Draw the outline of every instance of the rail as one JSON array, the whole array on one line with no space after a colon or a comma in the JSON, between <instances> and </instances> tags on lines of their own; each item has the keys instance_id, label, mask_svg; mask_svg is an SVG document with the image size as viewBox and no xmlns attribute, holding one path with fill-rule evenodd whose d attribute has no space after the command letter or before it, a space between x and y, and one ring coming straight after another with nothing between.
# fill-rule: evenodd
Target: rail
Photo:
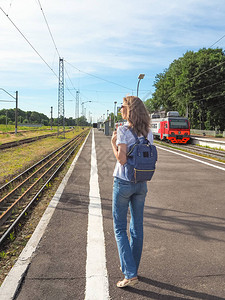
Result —
<instances>
[{"instance_id":1,"label":"rail","mask_svg":"<svg viewBox=\"0 0 225 300\"><path fill-rule=\"evenodd\" d=\"M155 141L157 145L157 143L159 143L166 146L173 148L178 149L196 154L202 156L206 156L210 158L219 160L220 161L225 162L225 151L221 150L207 148L200 146L196 145L180 144L169 144L166 142L159 141L161 142Z\"/></svg>"},{"instance_id":2,"label":"rail","mask_svg":"<svg viewBox=\"0 0 225 300\"><path fill-rule=\"evenodd\" d=\"M0 150L3 149L11 148L14 147L24 144L34 142L41 139L47 138L52 136L56 136L57 134L58 133L54 133L50 134L42 135L30 138L23 139L11 142L4 143L0 144ZM66 131L64 132L67 132L72 131L70 130Z\"/></svg>"},{"instance_id":3,"label":"rail","mask_svg":"<svg viewBox=\"0 0 225 300\"><path fill-rule=\"evenodd\" d=\"M86 130L62 146L51 153L6 184L0 188L0 196L1 194L0 203L0 244L4 241L9 234L19 222L26 212L41 193L45 187L66 162L69 158L84 140L89 130Z\"/></svg>"}]
</instances>

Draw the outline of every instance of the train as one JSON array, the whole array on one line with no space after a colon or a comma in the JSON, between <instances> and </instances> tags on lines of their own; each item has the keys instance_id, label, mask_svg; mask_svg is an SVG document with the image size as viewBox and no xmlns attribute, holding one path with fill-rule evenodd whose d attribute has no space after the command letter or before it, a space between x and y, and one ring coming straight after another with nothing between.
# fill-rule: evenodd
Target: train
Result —
<instances>
[{"instance_id":1,"label":"train","mask_svg":"<svg viewBox=\"0 0 225 300\"><path fill-rule=\"evenodd\" d=\"M151 129L155 139L165 140L172 143L185 144L190 140L190 123L187 117L181 117L177 111L169 111L165 114L160 112L151 114Z\"/></svg>"}]
</instances>

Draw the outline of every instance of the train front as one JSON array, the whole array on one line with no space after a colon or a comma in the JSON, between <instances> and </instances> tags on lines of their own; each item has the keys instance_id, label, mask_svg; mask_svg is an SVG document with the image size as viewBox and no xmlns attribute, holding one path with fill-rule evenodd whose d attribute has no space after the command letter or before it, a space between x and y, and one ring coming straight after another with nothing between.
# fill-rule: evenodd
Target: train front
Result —
<instances>
[{"instance_id":1,"label":"train front","mask_svg":"<svg viewBox=\"0 0 225 300\"><path fill-rule=\"evenodd\" d=\"M190 124L187 118L181 117L174 117L170 116L172 117L168 117L168 132L167 139L172 143L181 143L186 144L190 139Z\"/></svg>"}]
</instances>

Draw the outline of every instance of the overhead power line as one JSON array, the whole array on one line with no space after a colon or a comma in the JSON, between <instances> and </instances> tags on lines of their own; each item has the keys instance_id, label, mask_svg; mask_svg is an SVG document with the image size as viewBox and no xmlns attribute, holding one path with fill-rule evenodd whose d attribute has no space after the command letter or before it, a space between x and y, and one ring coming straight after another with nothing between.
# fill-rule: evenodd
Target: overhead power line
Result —
<instances>
[{"instance_id":1,"label":"overhead power line","mask_svg":"<svg viewBox=\"0 0 225 300\"><path fill-rule=\"evenodd\" d=\"M222 37L209 47L210 48L211 48L217 43L225 37L225 35L222 36Z\"/></svg>"},{"instance_id":2,"label":"overhead power line","mask_svg":"<svg viewBox=\"0 0 225 300\"><path fill-rule=\"evenodd\" d=\"M37 0L43 16L49 32L51 38L54 45L56 51L59 57L60 57L60 53L59 52L54 38L49 25L46 17L42 6L40 2L40 0ZM70 82L73 87L74 90L77 90L74 86L70 77L68 73L66 68L64 67L66 74ZM74 99L76 99L76 96L72 94L72 93L68 87L66 83L65 82L65 87Z\"/></svg>"},{"instance_id":3,"label":"overhead power line","mask_svg":"<svg viewBox=\"0 0 225 300\"><path fill-rule=\"evenodd\" d=\"M68 72L67 71L65 67L65 71L70 82L73 88L73 90L79 90L75 88L71 79L69 76ZM68 88L66 84L66 88L70 94L71 94L74 99L76 99L76 96L72 94L71 89Z\"/></svg>"},{"instance_id":4,"label":"overhead power line","mask_svg":"<svg viewBox=\"0 0 225 300\"><path fill-rule=\"evenodd\" d=\"M101 80L112 84L115 85L119 86L126 89L133 91L133 89L129 88L114 82L108 80L95 75L89 73L81 70L73 65L67 61L65 59L65 62L75 69L82 73L86 74L90 76Z\"/></svg>"},{"instance_id":5,"label":"overhead power line","mask_svg":"<svg viewBox=\"0 0 225 300\"><path fill-rule=\"evenodd\" d=\"M207 88L210 87L217 85L221 83L225 82L225 80L223 80L218 82L217 82L213 84L211 84L207 86L205 86L199 89L195 90L191 91L193 92L196 92Z\"/></svg>"},{"instance_id":6,"label":"overhead power line","mask_svg":"<svg viewBox=\"0 0 225 300\"><path fill-rule=\"evenodd\" d=\"M223 94L218 93L220 94L211 95L207 97L204 98L191 101L192 102L197 102L205 100L204 101L211 99L217 98L218 97L225 96L225 92L221 93Z\"/></svg>"},{"instance_id":7,"label":"overhead power line","mask_svg":"<svg viewBox=\"0 0 225 300\"><path fill-rule=\"evenodd\" d=\"M17 30L22 36L35 52L47 66L58 79L58 75L55 72L45 60L35 48L31 43L21 31L11 19L1 7L0 8L1 10L4 14L9 20Z\"/></svg>"},{"instance_id":8,"label":"overhead power line","mask_svg":"<svg viewBox=\"0 0 225 300\"><path fill-rule=\"evenodd\" d=\"M46 17L41 4L40 1L41 0L37 0L38 2L43 16L48 29L50 35L55 48L58 55L60 58L60 55L54 39L51 31Z\"/></svg>"},{"instance_id":9,"label":"overhead power line","mask_svg":"<svg viewBox=\"0 0 225 300\"><path fill-rule=\"evenodd\" d=\"M200 76L203 74L204 74L224 64L225 64L225 60L224 62L222 62L215 66L205 71L198 74L187 80L187 82L191 81L191 80Z\"/></svg>"},{"instance_id":10,"label":"overhead power line","mask_svg":"<svg viewBox=\"0 0 225 300\"><path fill-rule=\"evenodd\" d=\"M225 60L224 62L222 62L213 67L209 68L209 69L198 74L194 76L189 79L186 79L184 82L187 83L195 78L197 78L203 74L204 74L224 64L225 64ZM210 85L203 87L197 90L195 90L192 92L196 91L212 86L223 82L224 81L220 81L220 82ZM166 92L173 92L171 91L176 90L176 86L172 87ZM182 82L178 84L182 84L184 83Z\"/></svg>"},{"instance_id":11,"label":"overhead power line","mask_svg":"<svg viewBox=\"0 0 225 300\"><path fill-rule=\"evenodd\" d=\"M58 55L58 57L61 57L59 52L54 38L49 25L46 17L42 6L40 0L37 0L42 13L44 19L47 27L52 41L56 51ZM74 87L72 82L67 71L65 67L64 66L65 71L72 86ZM75 95L72 94L70 90L67 86L65 83L65 86L67 90L68 90L71 95L71 96L75 98Z\"/></svg>"}]
</instances>

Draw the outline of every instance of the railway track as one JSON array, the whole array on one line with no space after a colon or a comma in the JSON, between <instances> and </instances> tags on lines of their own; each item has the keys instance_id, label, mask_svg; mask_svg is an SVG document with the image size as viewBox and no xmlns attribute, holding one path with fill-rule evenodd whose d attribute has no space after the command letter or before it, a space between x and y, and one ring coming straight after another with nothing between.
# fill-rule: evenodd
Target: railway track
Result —
<instances>
[{"instance_id":1,"label":"railway track","mask_svg":"<svg viewBox=\"0 0 225 300\"><path fill-rule=\"evenodd\" d=\"M90 130L86 130L59 148L54 151L38 162L16 177L0 188L0 245L15 227L34 202L41 194L43 190L71 156L78 148L84 140L89 131Z\"/></svg>"},{"instance_id":2,"label":"railway track","mask_svg":"<svg viewBox=\"0 0 225 300\"><path fill-rule=\"evenodd\" d=\"M23 144L35 142L35 141L46 138L54 136L55 136L59 133L50 133L52 134L48 134L37 136L30 138L22 139L15 141L5 143L1 144L0 145L0 150L2 149L6 149L18 146ZM67 132L72 131L70 130L66 131L64 132Z\"/></svg>"},{"instance_id":3,"label":"railway track","mask_svg":"<svg viewBox=\"0 0 225 300\"><path fill-rule=\"evenodd\" d=\"M181 145L175 144L169 144L165 142L162 142L162 145L166 145L173 148L184 150L200 155L202 155L220 160L225 161L225 151L219 150L214 149L206 148L196 145L191 145L185 144Z\"/></svg>"}]
</instances>

